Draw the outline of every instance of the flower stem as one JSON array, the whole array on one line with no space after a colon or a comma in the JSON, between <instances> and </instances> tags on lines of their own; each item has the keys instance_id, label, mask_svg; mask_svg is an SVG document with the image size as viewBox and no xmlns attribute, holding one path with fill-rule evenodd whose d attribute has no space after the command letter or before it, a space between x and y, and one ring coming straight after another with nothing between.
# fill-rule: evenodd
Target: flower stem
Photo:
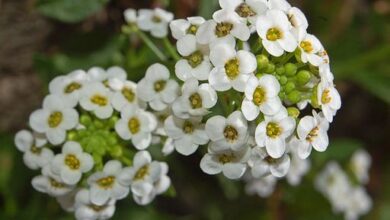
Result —
<instances>
[{"instance_id":1,"label":"flower stem","mask_svg":"<svg viewBox=\"0 0 390 220\"><path fill-rule=\"evenodd\" d=\"M168 52L175 61L179 61L180 59L180 57L176 51L175 47L173 46L167 37L163 38L163 41L164 45L166 48Z\"/></svg>"},{"instance_id":2,"label":"flower stem","mask_svg":"<svg viewBox=\"0 0 390 220\"><path fill-rule=\"evenodd\" d=\"M167 58L161 50L152 42L148 36L141 31L139 30L136 31L137 34L141 39L156 55L160 60L165 61L167 60Z\"/></svg>"}]
</instances>

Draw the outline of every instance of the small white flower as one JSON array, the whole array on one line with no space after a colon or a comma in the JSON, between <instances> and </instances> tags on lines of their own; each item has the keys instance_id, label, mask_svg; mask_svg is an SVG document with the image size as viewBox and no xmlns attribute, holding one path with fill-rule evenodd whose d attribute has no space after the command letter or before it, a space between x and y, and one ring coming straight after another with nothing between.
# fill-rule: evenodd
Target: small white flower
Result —
<instances>
[{"instance_id":1,"label":"small white flower","mask_svg":"<svg viewBox=\"0 0 390 220\"><path fill-rule=\"evenodd\" d=\"M80 106L86 110L94 112L95 115L100 119L106 119L110 117L113 113L113 108L111 102L112 96L112 92L100 82L96 82L88 84L84 87L83 91L83 95L81 99L80 100Z\"/></svg>"},{"instance_id":2,"label":"small white flower","mask_svg":"<svg viewBox=\"0 0 390 220\"><path fill-rule=\"evenodd\" d=\"M289 1L283 0L268 0L268 5L269 9L272 9L281 10L285 12L287 12L291 7L291 5L287 2Z\"/></svg>"},{"instance_id":3,"label":"small white flower","mask_svg":"<svg viewBox=\"0 0 390 220\"><path fill-rule=\"evenodd\" d=\"M56 201L57 201L61 208L67 212L74 212L75 210L75 197L78 191L80 191L80 188L75 188L70 192L64 195L56 197Z\"/></svg>"},{"instance_id":4,"label":"small white flower","mask_svg":"<svg viewBox=\"0 0 390 220\"><path fill-rule=\"evenodd\" d=\"M310 167L310 161L305 159L301 159L298 155L296 146L296 142L295 142L291 140L293 139L297 140L295 136L289 141L288 146L289 144L291 162L290 164L290 168L287 174L286 178L289 184L293 186L297 186L301 181L302 177L309 171Z\"/></svg>"},{"instance_id":5,"label":"small white flower","mask_svg":"<svg viewBox=\"0 0 390 220\"><path fill-rule=\"evenodd\" d=\"M111 199L115 200L119 200L124 198L129 194L129 189L128 185L124 184L120 181L120 175L122 171L122 165L119 161L115 160L111 160L106 163L102 171L92 174L88 179L88 184L90 187L90 201L95 205L101 206L107 203Z\"/></svg>"},{"instance_id":6,"label":"small white flower","mask_svg":"<svg viewBox=\"0 0 390 220\"><path fill-rule=\"evenodd\" d=\"M215 67L210 74L209 81L210 85L217 91L226 91L232 88L232 87L236 90L242 92L244 91L246 83L249 78L257 68L257 62L255 56L250 52L242 50L238 51L228 45L225 44L221 44L211 49L210 55L210 59Z\"/></svg>"},{"instance_id":7,"label":"small white flower","mask_svg":"<svg viewBox=\"0 0 390 220\"><path fill-rule=\"evenodd\" d=\"M266 0L219 0L219 4L223 11L224 10L237 12L235 13L242 18L246 19L252 23L255 23L257 17L261 15L268 9Z\"/></svg>"},{"instance_id":8,"label":"small white flower","mask_svg":"<svg viewBox=\"0 0 390 220\"><path fill-rule=\"evenodd\" d=\"M165 137L167 136L164 126L166 125L164 123L167 118L171 115L173 115L172 111L170 106L165 109L161 111L154 111L153 113L157 120L157 127L154 131L153 134ZM155 143L154 141L153 143Z\"/></svg>"},{"instance_id":9,"label":"small white flower","mask_svg":"<svg viewBox=\"0 0 390 220\"><path fill-rule=\"evenodd\" d=\"M164 156L167 156L171 154L175 150L174 141L172 138L166 138L164 142L163 140L163 145L162 152Z\"/></svg>"},{"instance_id":10,"label":"small white flower","mask_svg":"<svg viewBox=\"0 0 390 220\"><path fill-rule=\"evenodd\" d=\"M372 163L370 154L366 151L362 149L360 149L354 153L350 161L349 165L354 174L359 182L363 184L364 184L368 183L369 179L369 171L371 164Z\"/></svg>"},{"instance_id":11,"label":"small white flower","mask_svg":"<svg viewBox=\"0 0 390 220\"><path fill-rule=\"evenodd\" d=\"M201 160L200 165L202 171L210 175L214 175L218 174L222 172L224 176L230 179L238 179L243 176L247 168L247 162L249 158L250 154L249 147L246 147L238 151L234 151L229 149L225 150L214 151L213 148L209 146L209 150L207 154L205 154Z\"/></svg>"},{"instance_id":12,"label":"small white flower","mask_svg":"<svg viewBox=\"0 0 390 220\"><path fill-rule=\"evenodd\" d=\"M328 63L324 63L319 66L319 73L321 80L321 82L331 84L333 84L334 78L334 76L330 69L330 65Z\"/></svg>"},{"instance_id":13,"label":"small white flower","mask_svg":"<svg viewBox=\"0 0 390 220\"><path fill-rule=\"evenodd\" d=\"M150 9L140 9L137 23L140 29L144 31L150 31L151 35L157 38L162 38L167 36L168 32L168 26L169 22L173 20L173 14L164 10L160 8L156 8L152 10Z\"/></svg>"},{"instance_id":14,"label":"small white flower","mask_svg":"<svg viewBox=\"0 0 390 220\"><path fill-rule=\"evenodd\" d=\"M313 146L316 151L322 152L326 150L329 143L328 134L327 136L327 131L329 127L329 123L325 119L322 113L318 114L313 110L313 116L306 116L302 118L298 124L297 129L297 134L300 141L297 146L298 146L298 154L302 159L306 159L310 154Z\"/></svg>"},{"instance_id":15,"label":"small white flower","mask_svg":"<svg viewBox=\"0 0 390 220\"><path fill-rule=\"evenodd\" d=\"M139 150L145 149L150 145L152 137L152 131L156 129L157 121L154 115L141 109L136 109L129 106L127 106L121 110L121 119L116 122L115 129L116 131L121 138L125 140L131 140L133 145Z\"/></svg>"},{"instance_id":16,"label":"small white flower","mask_svg":"<svg viewBox=\"0 0 390 220\"><path fill-rule=\"evenodd\" d=\"M52 151L44 146L47 141L37 134L33 134L29 131L25 130L20 130L15 136L15 144L19 151L23 152L23 160L26 166L31 169L36 169L41 168L48 164L53 159L54 155Z\"/></svg>"},{"instance_id":17,"label":"small white flower","mask_svg":"<svg viewBox=\"0 0 390 220\"><path fill-rule=\"evenodd\" d=\"M76 194L75 201L75 216L77 220L102 220L109 219L114 215L115 211L115 202L117 202L113 199L109 199L105 204L99 205L94 204L91 200L91 194L90 190L86 189L82 189Z\"/></svg>"},{"instance_id":18,"label":"small white flower","mask_svg":"<svg viewBox=\"0 0 390 220\"><path fill-rule=\"evenodd\" d=\"M78 123L78 115L77 111L70 106L59 97L61 96L53 95L49 95L44 98L43 104L43 108L35 111L30 115L30 125L33 130L39 133L44 133L51 144L56 145L61 144L65 140L66 136L66 131L71 129L75 127Z\"/></svg>"},{"instance_id":19,"label":"small white flower","mask_svg":"<svg viewBox=\"0 0 390 220\"><path fill-rule=\"evenodd\" d=\"M247 142L248 138L248 127L247 122L240 111L235 111L226 118L218 115L211 118L207 120L205 127L207 134L212 142L211 144L211 148L222 149L227 149L238 150L244 147Z\"/></svg>"},{"instance_id":20,"label":"small white flower","mask_svg":"<svg viewBox=\"0 0 390 220\"><path fill-rule=\"evenodd\" d=\"M195 78L199 80L207 80L209 76L212 66L209 59L208 52L208 48L204 48L206 46L197 44L196 39L194 35L187 35L177 41L177 49L180 55L184 57L175 64L175 71L176 75L180 80L185 81L191 78Z\"/></svg>"},{"instance_id":21,"label":"small white flower","mask_svg":"<svg viewBox=\"0 0 390 220\"><path fill-rule=\"evenodd\" d=\"M82 70L76 70L64 76L59 76L55 78L50 82L49 87L49 92L60 96L62 101L68 103L72 107L76 106L80 98L81 90L87 81L88 79L86 72Z\"/></svg>"},{"instance_id":22,"label":"small white flower","mask_svg":"<svg viewBox=\"0 0 390 220\"><path fill-rule=\"evenodd\" d=\"M138 97L145 102L149 102L150 106L153 110L160 111L164 110L170 104L174 102L178 95L179 88L178 83L174 80L169 79L170 74L168 69L164 66L157 63L150 66L147 70L144 78L138 83L137 90Z\"/></svg>"},{"instance_id":23,"label":"small white flower","mask_svg":"<svg viewBox=\"0 0 390 220\"><path fill-rule=\"evenodd\" d=\"M133 197L142 197L148 195L154 191L155 189L154 183L160 178L162 170L160 163L156 161L152 161L151 155L146 151L140 151L135 154L133 161L133 166L124 168L120 176L119 180L122 184L131 186L131 190L133 194Z\"/></svg>"},{"instance_id":24,"label":"small white flower","mask_svg":"<svg viewBox=\"0 0 390 220\"><path fill-rule=\"evenodd\" d=\"M284 154L282 157L275 159L268 155L266 151L263 147L256 147L251 150L251 158L248 164L252 167L251 172L253 177L258 178L266 176L270 174L274 176L279 178L284 176L288 173L290 166L290 156L289 158L288 154Z\"/></svg>"},{"instance_id":25,"label":"small white flower","mask_svg":"<svg viewBox=\"0 0 390 220\"><path fill-rule=\"evenodd\" d=\"M271 175L270 175L260 178L256 178L250 177L249 181L248 179L245 188L246 192L251 195L256 194L261 197L264 198L268 197L274 192L275 186L277 182L277 178Z\"/></svg>"},{"instance_id":26,"label":"small white flower","mask_svg":"<svg viewBox=\"0 0 390 220\"><path fill-rule=\"evenodd\" d=\"M211 48L218 44L223 43L229 44L231 46L235 46L235 38L236 38L242 41L247 41L250 35L250 31L246 24L242 22L242 18L238 16L235 12L226 10L222 10L217 13L213 13L213 20L209 20L202 24L199 28L196 34L196 38L200 44L210 44Z\"/></svg>"},{"instance_id":27,"label":"small white flower","mask_svg":"<svg viewBox=\"0 0 390 220\"><path fill-rule=\"evenodd\" d=\"M194 16L196 17L189 17L185 19L178 19L171 21L169 25L171 30L172 36L177 40L179 40L187 35L195 35L199 27L205 22L205 18L198 16Z\"/></svg>"},{"instance_id":28,"label":"small white flower","mask_svg":"<svg viewBox=\"0 0 390 220\"><path fill-rule=\"evenodd\" d=\"M321 107L323 113L325 117L328 122L332 122L333 118L336 114L337 110L340 109L341 105L341 100L340 96L338 92L332 84L325 82L321 82L318 84L317 91L317 97L318 103Z\"/></svg>"},{"instance_id":29,"label":"small white flower","mask_svg":"<svg viewBox=\"0 0 390 220\"><path fill-rule=\"evenodd\" d=\"M283 11L277 10L269 10L266 14L259 17L256 26L258 35L262 38L262 43L265 49L272 55L278 57L282 55L285 51L289 52L293 52L296 48L298 44L297 41L293 35L290 30L290 23L288 20L287 16Z\"/></svg>"},{"instance_id":30,"label":"small white flower","mask_svg":"<svg viewBox=\"0 0 390 220\"><path fill-rule=\"evenodd\" d=\"M320 65L324 62L322 57L318 54L323 50L323 47L321 43L318 39L318 38L313 35L304 33L306 34L303 34L299 35L299 43L298 45L301 52L301 58L304 63L310 62L309 63L315 66L319 66Z\"/></svg>"},{"instance_id":31,"label":"small white flower","mask_svg":"<svg viewBox=\"0 0 390 220\"><path fill-rule=\"evenodd\" d=\"M213 107L217 102L218 98L216 92L212 89L210 85L206 83L199 85L199 82L195 79L190 79L185 82L182 88L182 95L172 104L172 109L175 115L181 118L186 119L192 116L203 116L209 113L209 109Z\"/></svg>"},{"instance_id":32,"label":"small white flower","mask_svg":"<svg viewBox=\"0 0 390 220\"><path fill-rule=\"evenodd\" d=\"M85 173L89 171L93 168L94 162L92 157L89 153L84 153L79 143L73 141L69 141L64 144L62 149L62 153L55 156L51 163L52 171L60 176L62 181L67 184L73 185L79 182L82 176L82 173Z\"/></svg>"},{"instance_id":33,"label":"small white flower","mask_svg":"<svg viewBox=\"0 0 390 220\"><path fill-rule=\"evenodd\" d=\"M198 149L199 145L204 145L208 143L209 139L204 129L204 125L201 122L202 118L192 118L185 120L177 118L173 116L169 116L165 121L165 128L167 135L173 139L173 144L177 152L183 155L187 156L192 154Z\"/></svg>"},{"instance_id":34,"label":"small white flower","mask_svg":"<svg viewBox=\"0 0 390 220\"><path fill-rule=\"evenodd\" d=\"M131 81L123 81L115 79L114 79L109 82L110 88L114 89L114 93L112 97L112 106L113 106L115 110L120 111L122 110L124 106L129 105L133 107L134 108L146 108L146 103L143 102L138 99L136 92L137 84Z\"/></svg>"},{"instance_id":35,"label":"small white flower","mask_svg":"<svg viewBox=\"0 0 390 220\"><path fill-rule=\"evenodd\" d=\"M255 133L255 138L257 145L263 147L265 146L268 154L274 158L280 158L285 153L286 149L286 140L293 132L295 128L295 120L291 117L289 117L285 108L282 108L280 112L273 116L265 116L265 118L257 127Z\"/></svg>"},{"instance_id":36,"label":"small white flower","mask_svg":"<svg viewBox=\"0 0 390 220\"><path fill-rule=\"evenodd\" d=\"M93 67L88 70L87 75L89 80L92 81L102 82L105 86L108 86L109 81L113 79L122 80L120 81L125 81L127 77L127 74L125 70L120 67L116 66L112 67L108 68L110 69L105 70L99 67Z\"/></svg>"},{"instance_id":37,"label":"small white flower","mask_svg":"<svg viewBox=\"0 0 390 220\"><path fill-rule=\"evenodd\" d=\"M62 181L60 176L52 172L50 165L48 165L42 168L42 175L37 176L33 178L32 182L32 186L38 191L43 193L47 193L48 195L56 197L61 196L63 196L69 193L74 189L74 185L69 185L65 183Z\"/></svg>"},{"instance_id":38,"label":"small white flower","mask_svg":"<svg viewBox=\"0 0 390 220\"><path fill-rule=\"evenodd\" d=\"M282 107L282 104L278 96L280 89L279 83L275 77L271 75L266 74L259 79L254 76L250 77L246 84L245 91L245 99L243 100L241 108L244 115L247 120L252 121L257 118L260 112L261 112L267 115L272 115L278 113Z\"/></svg>"},{"instance_id":39,"label":"small white flower","mask_svg":"<svg viewBox=\"0 0 390 220\"><path fill-rule=\"evenodd\" d=\"M351 189L346 198L347 201L344 203L346 204L345 211L345 215L344 215L346 220L355 220L359 219L359 216L366 214L371 210L373 204L372 200L369 196L366 191L363 187L356 187L352 189Z\"/></svg>"},{"instance_id":40,"label":"small white flower","mask_svg":"<svg viewBox=\"0 0 390 220\"><path fill-rule=\"evenodd\" d=\"M304 14L299 8L293 7L288 10L287 15L292 27L291 33L292 32L295 36L296 37L302 35L303 35L306 33L308 26L308 22L305 15Z\"/></svg>"},{"instance_id":41,"label":"small white flower","mask_svg":"<svg viewBox=\"0 0 390 220\"><path fill-rule=\"evenodd\" d=\"M137 11L135 9L129 8L124 11L124 16L127 23L132 24L136 24L137 20Z\"/></svg>"}]
</instances>

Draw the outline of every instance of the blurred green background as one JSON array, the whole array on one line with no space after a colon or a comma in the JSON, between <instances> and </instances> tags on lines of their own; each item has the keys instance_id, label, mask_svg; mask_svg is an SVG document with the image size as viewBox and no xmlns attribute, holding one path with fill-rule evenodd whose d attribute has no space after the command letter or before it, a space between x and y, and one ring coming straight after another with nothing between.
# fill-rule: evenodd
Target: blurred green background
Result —
<instances>
[{"instance_id":1,"label":"blurred green background","mask_svg":"<svg viewBox=\"0 0 390 220\"><path fill-rule=\"evenodd\" d=\"M334 160L345 163L356 149L363 147L372 155L371 179L367 188L374 201L374 209L363 219L390 219L390 119L390 0L297 0L289 2L302 9L310 22L309 31L319 37L329 52L337 87L342 97L343 105L330 129L331 146L324 154L313 153L313 168L299 187L290 187L285 180L280 181L274 194L268 199L245 195L242 183L204 175L199 168L200 156L182 157L175 155L169 156L170 173L177 196L163 196L156 199L151 205L144 207L134 204L130 198L119 201L114 219L297 219L342 219L342 215L333 215L328 201L314 189L312 180L327 161ZM29 114L39 106L46 91L48 81L57 75L66 73L74 69L95 66L107 67L113 65L126 67L130 79L135 80L140 78L149 64L159 59L137 39L129 39L119 31L124 22L122 12L129 7L136 8L165 7L174 12L177 18L200 14L208 19L217 7L218 0L110 0L0 0L0 219L72 219L74 215L63 212L54 199L33 190L29 180L39 173L28 170L23 164L22 156L13 145L13 135L17 130L26 128Z\"/></svg>"}]
</instances>

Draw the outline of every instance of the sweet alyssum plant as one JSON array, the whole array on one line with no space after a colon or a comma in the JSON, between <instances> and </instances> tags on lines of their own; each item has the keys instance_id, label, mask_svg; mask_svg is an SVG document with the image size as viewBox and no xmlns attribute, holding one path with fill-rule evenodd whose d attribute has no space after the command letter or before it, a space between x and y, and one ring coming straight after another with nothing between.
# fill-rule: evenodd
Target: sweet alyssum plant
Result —
<instances>
[{"instance_id":1,"label":"sweet alyssum plant","mask_svg":"<svg viewBox=\"0 0 390 220\"><path fill-rule=\"evenodd\" d=\"M114 215L116 202L131 194L135 202L141 205L149 204L157 196L167 191L171 184L167 163L153 160L147 149L154 144L164 145L162 150L165 155L175 152L186 157L196 153L204 155L199 165L206 174L215 175L221 173L228 179L241 179L247 183L247 191L262 196L268 196L279 179L285 176L290 184L297 185L310 166L307 160L313 148L317 151L325 151L328 145L327 130L341 104L340 97L334 86L328 55L318 39L314 35L307 33L308 23L303 13L283 0L219 0L221 9L215 12L210 20L199 17L173 20L173 14L162 9L126 10L124 14L127 24L123 28L124 33L139 36L163 62L175 62L174 70L158 63L151 65L138 83L127 80L127 73L120 67L105 69L94 67L86 71L76 70L64 76L57 77L50 82L48 95L44 99L42 107L31 114L29 123L30 129L21 131L15 137L16 146L24 153L24 162L30 168L41 172L31 182L36 190L54 196L65 210L74 212L77 219L108 219ZM149 38L145 32L156 38L160 38L167 47L167 53L162 52ZM169 32L177 40L176 48L171 45L167 37Z\"/></svg>"}]
</instances>

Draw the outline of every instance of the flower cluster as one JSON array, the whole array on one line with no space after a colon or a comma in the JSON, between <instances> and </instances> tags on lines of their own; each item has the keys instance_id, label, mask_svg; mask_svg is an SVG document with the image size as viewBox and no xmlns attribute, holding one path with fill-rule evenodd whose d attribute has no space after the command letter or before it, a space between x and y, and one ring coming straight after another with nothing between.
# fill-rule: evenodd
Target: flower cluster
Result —
<instances>
[{"instance_id":1,"label":"flower cluster","mask_svg":"<svg viewBox=\"0 0 390 220\"><path fill-rule=\"evenodd\" d=\"M16 146L25 153L24 160L28 167L41 170L42 174L33 180L33 186L38 190L54 196L60 201L72 197L73 204L65 208L74 210L78 219L104 219L113 216L116 201L125 198L130 191L138 204L148 204L157 195L166 191L170 185L167 163L153 161L146 150L152 144L161 144L165 155L175 152L185 156L201 153L200 169L210 175L222 174L230 179L245 179L248 183L248 191L267 197L279 178L286 177L290 184L297 185L309 167L308 158L313 148L321 152L326 150L328 143L327 130L342 102L334 85L328 55L318 39L307 32L308 23L303 13L284 0L219 0L221 9L215 12L210 20L199 17L173 20L173 15L161 9L127 9L124 13L127 24L123 29L127 34L137 33L158 56L167 62L165 54L159 52L158 46L153 46L142 31L148 32L154 37L164 39L164 44L174 60L173 69L158 63L151 65L138 83L128 81L124 69L113 67L106 70L95 67L86 72L80 70L55 78L49 85L50 94L45 98L42 108L32 113L30 120L31 131L21 131L15 138ZM169 30L176 41L176 48L169 47L168 34Z\"/></svg>"},{"instance_id":2,"label":"flower cluster","mask_svg":"<svg viewBox=\"0 0 390 220\"><path fill-rule=\"evenodd\" d=\"M365 150L358 150L353 155L347 167L348 172L345 172L337 162L329 162L323 171L316 177L316 188L328 199L332 206L335 213L343 213L346 219L351 220L355 220L359 218L359 216L366 214L372 207L372 202L363 185L367 183L369 170L371 163L371 157Z\"/></svg>"}]
</instances>

